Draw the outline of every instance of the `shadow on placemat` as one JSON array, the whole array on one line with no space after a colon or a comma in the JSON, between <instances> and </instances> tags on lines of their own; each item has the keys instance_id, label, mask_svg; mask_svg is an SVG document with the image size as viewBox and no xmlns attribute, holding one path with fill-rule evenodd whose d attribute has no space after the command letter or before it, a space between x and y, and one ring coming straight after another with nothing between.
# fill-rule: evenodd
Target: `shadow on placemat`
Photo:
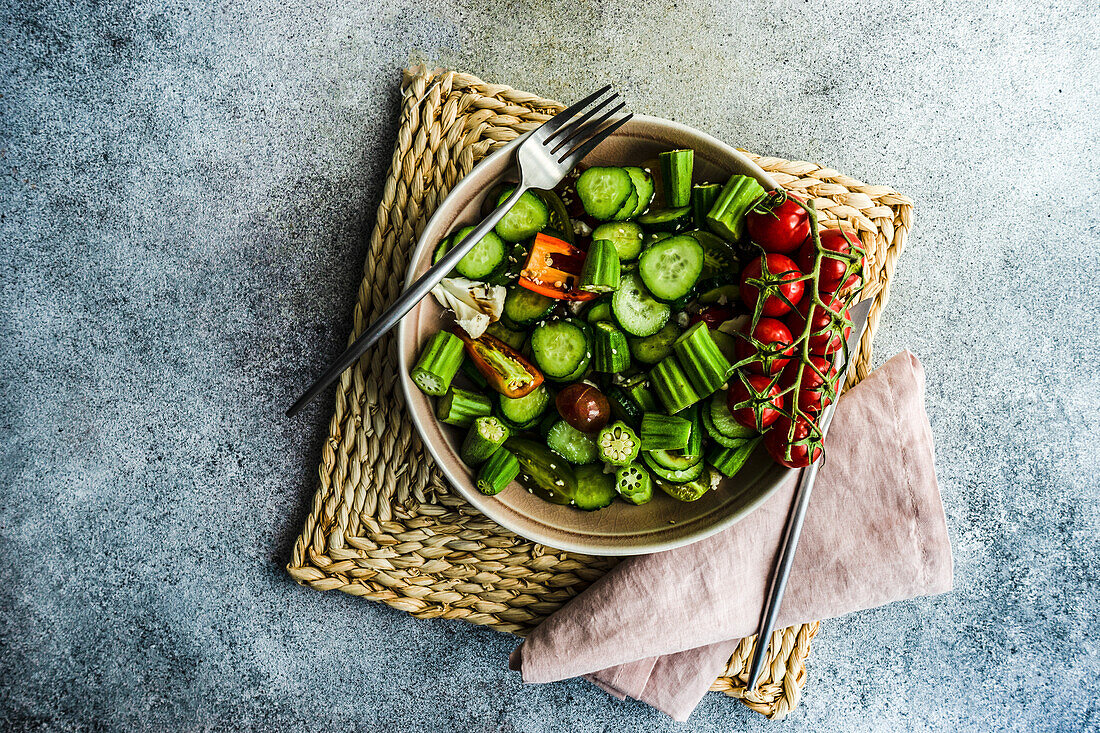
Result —
<instances>
[{"instance_id":1,"label":"shadow on placemat","mask_svg":"<svg viewBox=\"0 0 1100 733\"><path fill-rule=\"evenodd\" d=\"M411 426L392 365L398 361L392 334L341 376L319 470L320 482L287 569L296 580L320 590L337 590L387 604L421 618L461 619L522 635L612 567L616 560L562 552L524 540L477 513L448 487ZM417 67L404 71L398 139L371 235L349 343L399 294L410 252L432 213L459 179L490 151L537 126L562 107L558 103L457 72ZM867 251L867 296L876 299L848 384L864 379L870 370L872 338L889 294L889 281L911 225L911 200L885 186L872 186L816 164L749 155L785 187L812 197L825 226L843 225L858 232ZM743 686L756 638L744 638L712 689L740 699L751 708L773 718L783 717L795 707L805 680L805 663L818 622L776 631L770 641L766 671L759 688L750 697Z\"/></svg>"}]
</instances>

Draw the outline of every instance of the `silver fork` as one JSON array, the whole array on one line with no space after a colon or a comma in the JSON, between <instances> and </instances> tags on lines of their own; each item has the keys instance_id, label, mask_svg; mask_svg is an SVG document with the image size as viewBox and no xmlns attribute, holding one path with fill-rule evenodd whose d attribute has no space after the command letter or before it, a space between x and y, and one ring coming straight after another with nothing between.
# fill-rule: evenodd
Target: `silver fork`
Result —
<instances>
[{"instance_id":1,"label":"silver fork","mask_svg":"<svg viewBox=\"0 0 1100 733\"><path fill-rule=\"evenodd\" d=\"M293 416L331 384L366 351L391 329L451 271L454 267L503 217L529 188L550 189L557 185L592 149L632 117L628 114L604 127L604 123L626 106L621 102L610 110L603 111L618 98L608 85L559 113L531 132L515 151L519 182L510 196L466 237L406 290L331 366L287 411L287 416Z\"/></svg>"}]
</instances>

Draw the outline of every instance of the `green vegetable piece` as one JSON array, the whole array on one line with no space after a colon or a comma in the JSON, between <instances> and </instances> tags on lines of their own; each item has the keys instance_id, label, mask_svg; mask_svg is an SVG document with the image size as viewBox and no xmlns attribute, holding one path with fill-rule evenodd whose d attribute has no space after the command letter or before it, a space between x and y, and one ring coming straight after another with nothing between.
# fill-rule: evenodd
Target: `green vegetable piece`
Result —
<instances>
[{"instance_id":1,"label":"green vegetable piece","mask_svg":"<svg viewBox=\"0 0 1100 733\"><path fill-rule=\"evenodd\" d=\"M624 466L635 460L639 453L641 443L638 437L631 428L622 422L618 421L603 428L599 433L596 441L597 445L599 458L610 465L619 466Z\"/></svg>"},{"instance_id":2,"label":"green vegetable piece","mask_svg":"<svg viewBox=\"0 0 1100 733\"><path fill-rule=\"evenodd\" d=\"M593 511L609 506L617 495L615 488L615 481L613 475L605 473L600 464L580 466L575 470L576 480L576 490L573 503L579 509L586 511Z\"/></svg>"},{"instance_id":3,"label":"green vegetable piece","mask_svg":"<svg viewBox=\"0 0 1100 733\"><path fill-rule=\"evenodd\" d=\"M691 193L691 203L693 215L694 226L701 228L706 226L706 217L723 188L720 184L706 183L693 186Z\"/></svg>"},{"instance_id":4,"label":"green vegetable piece","mask_svg":"<svg viewBox=\"0 0 1100 733\"><path fill-rule=\"evenodd\" d=\"M596 443L592 437L576 429L563 420L560 420L551 427L546 439L548 447L571 463L577 465L583 465L595 462L598 457L598 451Z\"/></svg>"},{"instance_id":5,"label":"green vegetable piece","mask_svg":"<svg viewBox=\"0 0 1100 733\"><path fill-rule=\"evenodd\" d=\"M691 421L680 417L664 415L657 413L645 413L642 418L640 430L641 450L648 451L662 449L682 449L686 447L690 438L692 425Z\"/></svg>"},{"instance_id":6,"label":"green vegetable piece","mask_svg":"<svg viewBox=\"0 0 1100 733\"><path fill-rule=\"evenodd\" d=\"M630 366L630 351L625 334L611 322L600 321L593 324L592 357L592 366L595 371L605 373L621 373Z\"/></svg>"},{"instance_id":7,"label":"green vegetable piece","mask_svg":"<svg viewBox=\"0 0 1100 733\"><path fill-rule=\"evenodd\" d=\"M691 184L693 172L694 151L689 149L661 152L658 157L664 189L666 205L670 207L679 207L688 206L691 201Z\"/></svg>"},{"instance_id":8,"label":"green vegetable piece","mask_svg":"<svg viewBox=\"0 0 1100 733\"><path fill-rule=\"evenodd\" d=\"M661 479L655 481L659 488L674 499L685 502L690 502L698 500L710 489L709 472L703 472L699 477L684 483L677 483Z\"/></svg>"},{"instance_id":9,"label":"green vegetable piece","mask_svg":"<svg viewBox=\"0 0 1100 733\"><path fill-rule=\"evenodd\" d=\"M460 427L469 427L477 417L488 416L492 410L492 403L489 397L459 388L453 386L437 404L437 417L442 422Z\"/></svg>"},{"instance_id":10,"label":"green vegetable piece","mask_svg":"<svg viewBox=\"0 0 1100 733\"><path fill-rule=\"evenodd\" d=\"M622 388L626 392L642 411L647 412L656 412L659 408L657 401L648 387L650 382L645 374L638 374L626 380L622 383Z\"/></svg>"},{"instance_id":11,"label":"green vegetable piece","mask_svg":"<svg viewBox=\"0 0 1100 733\"><path fill-rule=\"evenodd\" d=\"M422 350L418 360L410 373L412 380L423 393L435 396L445 395L455 375L463 362L463 343L459 338L448 332L442 331L434 336Z\"/></svg>"},{"instance_id":12,"label":"green vegetable piece","mask_svg":"<svg viewBox=\"0 0 1100 733\"><path fill-rule=\"evenodd\" d=\"M762 442L763 436L744 441L735 447L714 446L708 454L707 462L726 477L732 477L742 469L750 456Z\"/></svg>"},{"instance_id":13,"label":"green vegetable piece","mask_svg":"<svg viewBox=\"0 0 1100 733\"><path fill-rule=\"evenodd\" d=\"M636 217L644 212L648 207L653 197L655 188L653 179L646 170L639 167L628 166L624 168L631 178L633 186L638 194L638 199L636 207L632 213L632 217Z\"/></svg>"},{"instance_id":14,"label":"green vegetable piece","mask_svg":"<svg viewBox=\"0 0 1100 733\"><path fill-rule=\"evenodd\" d=\"M621 498L626 502L637 505L642 505L651 501L653 494L652 479L649 473L641 466L635 462L622 467L617 472L615 478L615 489Z\"/></svg>"},{"instance_id":15,"label":"green vegetable piece","mask_svg":"<svg viewBox=\"0 0 1100 733\"><path fill-rule=\"evenodd\" d=\"M602 224L593 231L591 236L593 241L608 240L612 242L621 263L636 259L642 250L643 233L642 228L637 223L629 221L611 222Z\"/></svg>"},{"instance_id":16,"label":"green vegetable piece","mask_svg":"<svg viewBox=\"0 0 1100 733\"><path fill-rule=\"evenodd\" d=\"M465 463L470 466L477 466L490 458L502 445L509 434L507 427L497 418L490 416L476 418L472 423L460 449L460 456Z\"/></svg>"},{"instance_id":17,"label":"green vegetable piece","mask_svg":"<svg viewBox=\"0 0 1100 733\"><path fill-rule=\"evenodd\" d=\"M579 280L579 288L587 292L604 293L616 291L620 285L621 273L620 261L613 242L605 239L597 239L592 242L586 256Z\"/></svg>"},{"instance_id":18,"label":"green vegetable piece","mask_svg":"<svg viewBox=\"0 0 1100 733\"><path fill-rule=\"evenodd\" d=\"M497 449L479 471L476 484L477 490L483 494L492 496L498 494L510 483L518 477L521 469L519 461L515 455L506 449Z\"/></svg>"},{"instance_id":19,"label":"green vegetable piece","mask_svg":"<svg viewBox=\"0 0 1100 733\"><path fill-rule=\"evenodd\" d=\"M732 370L732 366L714 341L706 324L700 321L684 332L673 345L673 351L680 366L697 394L707 396L721 388Z\"/></svg>"},{"instance_id":20,"label":"green vegetable piece","mask_svg":"<svg viewBox=\"0 0 1100 733\"><path fill-rule=\"evenodd\" d=\"M485 332L498 339L517 351L521 349L526 340L526 334L521 331L511 329L504 325L500 321L496 321L489 324Z\"/></svg>"},{"instance_id":21,"label":"green vegetable piece","mask_svg":"<svg viewBox=\"0 0 1100 733\"><path fill-rule=\"evenodd\" d=\"M456 271L464 277L474 280L482 280L493 272L506 258L506 251L504 241L494 232L489 232L465 254L455 267ZM468 226L458 231L453 237L453 247L459 247L468 235L474 231L475 226Z\"/></svg>"},{"instance_id":22,"label":"green vegetable piece","mask_svg":"<svg viewBox=\"0 0 1100 733\"><path fill-rule=\"evenodd\" d=\"M705 466L701 459L697 463L682 469L671 469L660 464L655 458L656 452L645 452L642 457L645 464L658 478L674 483L685 483L699 478L703 473Z\"/></svg>"},{"instance_id":23,"label":"green vegetable piece","mask_svg":"<svg viewBox=\"0 0 1100 733\"><path fill-rule=\"evenodd\" d=\"M504 448L513 453L520 464L521 474L530 489L544 499L556 504L570 504L576 493L576 476L571 465L560 456L539 444L527 439L511 437L505 441Z\"/></svg>"},{"instance_id":24,"label":"green vegetable piece","mask_svg":"<svg viewBox=\"0 0 1100 733\"><path fill-rule=\"evenodd\" d=\"M752 177L741 175L732 175L706 217L706 224L714 233L730 242L740 242L744 236L746 215L760 197L765 194L764 188Z\"/></svg>"},{"instance_id":25,"label":"green vegetable piece","mask_svg":"<svg viewBox=\"0 0 1100 733\"><path fill-rule=\"evenodd\" d=\"M531 237L544 229L550 223L550 213L545 201L533 191L526 191L497 224L493 230L506 242L518 242ZM514 187L508 186L501 193L497 202L498 207L513 193Z\"/></svg>"},{"instance_id":26,"label":"green vegetable piece","mask_svg":"<svg viewBox=\"0 0 1100 733\"><path fill-rule=\"evenodd\" d=\"M666 358L653 367L650 372L650 383L659 400L670 414L674 414L699 401L701 397L695 390L674 357Z\"/></svg>"},{"instance_id":27,"label":"green vegetable piece","mask_svg":"<svg viewBox=\"0 0 1100 733\"><path fill-rule=\"evenodd\" d=\"M614 322L612 313L610 299L601 299L594 302L585 313L585 320L591 324L602 321Z\"/></svg>"}]
</instances>

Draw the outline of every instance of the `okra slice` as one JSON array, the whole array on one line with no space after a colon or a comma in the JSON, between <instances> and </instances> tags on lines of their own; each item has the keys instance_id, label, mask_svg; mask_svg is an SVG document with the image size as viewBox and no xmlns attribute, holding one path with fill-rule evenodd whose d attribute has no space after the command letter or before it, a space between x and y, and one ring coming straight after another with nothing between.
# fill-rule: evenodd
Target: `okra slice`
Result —
<instances>
[{"instance_id":1,"label":"okra slice","mask_svg":"<svg viewBox=\"0 0 1100 733\"><path fill-rule=\"evenodd\" d=\"M652 476L640 464L633 462L622 467L616 472L615 489L623 500L636 505L641 505L649 502L653 495Z\"/></svg>"},{"instance_id":2,"label":"okra slice","mask_svg":"<svg viewBox=\"0 0 1100 733\"><path fill-rule=\"evenodd\" d=\"M502 421L492 416L478 417L472 423L460 449L460 456L465 463L470 466L477 466L490 458L500 447L508 436L509 431Z\"/></svg>"},{"instance_id":3,"label":"okra slice","mask_svg":"<svg viewBox=\"0 0 1100 733\"><path fill-rule=\"evenodd\" d=\"M453 386L439 402L437 409L437 416L442 422L460 427L469 427L476 418L490 415L492 408L492 403L489 397Z\"/></svg>"},{"instance_id":4,"label":"okra slice","mask_svg":"<svg viewBox=\"0 0 1100 733\"><path fill-rule=\"evenodd\" d=\"M490 496L498 494L510 483L518 477L521 468L517 457L506 448L498 448L479 471L476 485L479 492Z\"/></svg>"},{"instance_id":5,"label":"okra slice","mask_svg":"<svg viewBox=\"0 0 1100 733\"><path fill-rule=\"evenodd\" d=\"M624 466L635 460L639 453L641 443L638 437L632 429L620 420L601 429L596 440L599 458L606 463L615 466Z\"/></svg>"},{"instance_id":6,"label":"okra slice","mask_svg":"<svg viewBox=\"0 0 1100 733\"><path fill-rule=\"evenodd\" d=\"M691 435L692 425L691 421L680 417L665 415L657 413L645 413L642 418L640 430L641 449L647 451L663 449L668 450L675 450L684 449L688 444Z\"/></svg>"},{"instance_id":7,"label":"okra slice","mask_svg":"<svg viewBox=\"0 0 1100 733\"><path fill-rule=\"evenodd\" d=\"M579 285L580 289L588 292L605 293L614 291L619 288L621 277L621 264L613 241L606 239L596 239L591 244L588 251L580 274Z\"/></svg>"},{"instance_id":8,"label":"okra slice","mask_svg":"<svg viewBox=\"0 0 1100 733\"><path fill-rule=\"evenodd\" d=\"M448 332L442 331L436 334L422 351L410 374L413 381L423 393L435 396L442 396L446 394L456 373L462 364L463 358L463 343L459 338Z\"/></svg>"}]
</instances>

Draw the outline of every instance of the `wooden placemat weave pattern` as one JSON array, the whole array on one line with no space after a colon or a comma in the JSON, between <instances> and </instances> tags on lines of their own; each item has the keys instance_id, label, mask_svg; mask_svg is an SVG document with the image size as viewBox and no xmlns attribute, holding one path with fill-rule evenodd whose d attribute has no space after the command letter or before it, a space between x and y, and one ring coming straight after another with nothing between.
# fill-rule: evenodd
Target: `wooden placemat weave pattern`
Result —
<instances>
[{"instance_id":1,"label":"wooden placemat weave pattern","mask_svg":"<svg viewBox=\"0 0 1100 733\"><path fill-rule=\"evenodd\" d=\"M407 416L393 364L397 362L394 336L389 336L341 376L319 470L319 485L287 569L297 581L321 590L337 590L387 604L421 618L461 619L522 635L611 568L616 560L563 552L524 540L479 514L446 485ZM398 138L373 229L354 313L349 344L399 294L411 251L431 214L455 184L492 150L533 128L562 108L558 103L461 73L416 67L405 71ZM842 222L859 233L868 250L869 296L876 299L851 383L868 375L874 330L889 293L889 280L910 228L912 202L886 186L872 186L816 164L751 156L784 186L812 197L827 226ZM817 622L776 631L770 641L768 666L761 686L750 696L744 687L755 638L744 638L712 689L740 699L752 709L777 719L795 708L806 677L805 664Z\"/></svg>"}]
</instances>

